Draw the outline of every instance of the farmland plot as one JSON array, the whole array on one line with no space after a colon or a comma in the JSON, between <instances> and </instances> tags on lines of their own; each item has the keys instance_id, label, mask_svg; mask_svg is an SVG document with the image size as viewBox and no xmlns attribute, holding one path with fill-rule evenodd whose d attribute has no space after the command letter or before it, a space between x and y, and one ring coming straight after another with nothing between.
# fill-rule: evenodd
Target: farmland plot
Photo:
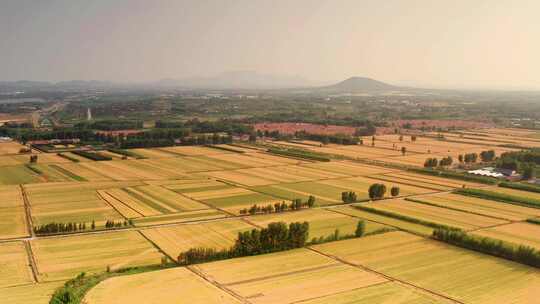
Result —
<instances>
[{"instance_id":1,"label":"farmland plot","mask_svg":"<svg viewBox=\"0 0 540 304\"><path fill-rule=\"evenodd\" d=\"M19 186L0 186L0 239L23 237L28 235L27 224L24 204L20 188Z\"/></svg>"},{"instance_id":2,"label":"farmland plot","mask_svg":"<svg viewBox=\"0 0 540 304\"><path fill-rule=\"evenodd\" d=\"M429 294L426 292L422 292L414 288L391 282L387 282L382 284L378 284L346 292L331 295L302 302L306 304L343 304L362 303L385 304L395 303L404 304L423 304L452 303L452 302L441 299Z\"/></svg>"},{"instance_id":3,"label":"farmland plot","mask_svg":"<svg viewBox=\"0 0 540 304\"><path fill-rule=\"evenodd\" d=\"M291 303L348 291L386 282L385 278L352 266L342 264L334 260L312 252L306 249L299 249L289 251L251 257L241 258L205 264L201 264L194 266L203 275L216 281L253 303Z\"/></svg>"},{"instance_id":4,"label":"farmland plot","mask_svg":"<svg viewBox=\"0 0 540 304\"><path fill-rule=\"evenodd\" d=\"M31 269L30 269L26 250L24 244L21 242L8 242L0 244L0 288L28 284L33 282Z\"/></svg>"},{"instance_id":5,"label":"farmland plot","mask_svg":"<svg viewBox=\"0 0 540 304\"><path fill-rule=\"evenodd\" d=\"M65 163L63 164L57 164L51 165L58 170L57 168L61 168L60 171L63 171L67 175L80 177L88 181L96 182L101 181L109 181L113 180L110 177L106 176L97 170L92 167L84 166L83 163ZM98 162L93 162L96 163Z\"/></svg>"},{"instance_id":6,"label":"farmland plot","mask_svg":"<svg viewBox=\"0 0 540 304\"><path fill-rule=\"evenodd\" d=\"M471 230L496 225L508 223L508 221L464 212L417 203L397 199L399 200L388 200L366 204L365 206L380 210L392 212L407 216L454 227L460 228L466 230Z\"/></svg>"},{"instance_id":7,"label":"farmland plot","mask_svg":"<svg viewBox=\"0 0 540 304\"><path fill-rule=\"evenodd\" d=\"M455 247L442 243L400 232L393 232L385 234L324 244L313 246L315 250L338 257L354 264L365 266L390 276L467 303L483 304L500 303L513 303L520 304L532 303L536 301L540 284L540 275L538 271L530 267Z\"/></svg>"},{"instance_id":8,"label":"farmland plot","mask_svg":"<svg viewBox=\"0 0 540 304\"><path fill-rule=\"evenodd\" d=\"M304 166L337 173L353 176L363 176L377 174L381 174L398 171L396 170L383 167L379 167L367 165L360 164L349 161L332 161L330 162L325 162L311 163L303 165Z\"/></svg>"},{"instance_id":9,"label":"farmland plot","mask_svg":"<svg viewBox=\"0 0 540 304\"><path fill-rule=\"evenodd\" d=\"M5 288L0 288L0 297L5 303L28 304L49 304L51 297L55 290L64 284L64 282L60 281L58 282L54 282L34 284Z\"/></svg>"},{"instance_id":10,"label":"farmland plot","mask_svg":"<svg viewBox=\"0 0 540 304\"><path fill-rule=\"evenodd\" d=\"M414 199L443 207L458 209L469 212L482 214L493 217L516 221L524 220L533 217L540 216L540 209L531 208L494 201L472 197L449 193L442 194L438 194L414 197Z\"/></svg>"},{"instance_id":11,"label":"farmland plot","mask_svg":"<svg viewBox=\"0 0 540 304\"><path fill-rule=\"evenodd\" d=\"M93 273L104 272L108 265L112 270L132 266L139 266L159 264L162 256L154 247L137 232L133 231L124 231L99 234L42 239L32 240L32 246L37 265L40 281L50 281L71 279L81 272Z\"/></svg>"},{"instance_id":12,"label":"farmland plot","mask_svg":"<svg viewBox=\"0 0 540 304\"><path fill-rule=\"evenodd\" d=\"M164 270L113 278L102 282L92 289L86 296L84 300L88 304L129 303L139 303L143 299L146 304L177 303L180 298L182 303L199 304L232 304L241 303L240 301L206 281L202 278L185 268L173 268Z\"/></svg>"},{"instance_id":13,"label":"farmland plot","mask_svg":"<svg viewBox=\"0 0 540 304\"><path fill-rule=\"evenodd\" d=\"M197 248L202 247L209 248L222 249L227 248L233 245L239 232L249 230L255 228L243 221L237 220L224 220L198 224L187 224L175 226L157 228L143 229L141 232L172 258L176 259L179 254L192 248Z\"/></svg>"},{"instance_id":14,"label":"farmland plot","mask_svg":"<svg viewBox=\"0 0 540 304\"><path fill-rule=\"evenodd\" d=\"M68 222L85 223L89 224L95 220L97 227L103 224L108 220L123 220L124 218L117 212L95 191L101 187L107 187L107 184L77 183L48 183L46 187L35 185L31 185L25 186L30 204L31 208L34 225L38 225L47 224L53 222L67 223Z\"/></svg>"},{"instance_id":15,"label":"farmland plot","mask_svg":"<svg viewBox=\"0 0 540 304\"><path fill-rule=\"evenodd\" d=\"M43 181L40 176L23 165L18 165L16 166L7 166L1 167L0 172L0 185L7 185L24 184L41 182Z\"/></svg>"}]
</instances>

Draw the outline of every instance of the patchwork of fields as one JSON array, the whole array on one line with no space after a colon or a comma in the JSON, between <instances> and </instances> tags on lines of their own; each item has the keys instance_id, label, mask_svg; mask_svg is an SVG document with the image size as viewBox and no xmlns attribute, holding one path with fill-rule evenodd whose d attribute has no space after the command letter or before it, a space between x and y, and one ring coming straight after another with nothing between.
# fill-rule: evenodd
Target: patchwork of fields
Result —
<instances>
[{"instance_id":1,"label":"patchwork of fields","mask_svg":"<svg viewBox=\"0 0 540 304\"><path fill-rule=\"evenodd\" d=\"M469 134L444 133L446 140L420 136L413 142L408 135L401 141L398 134L377 136L373 147L370 138L364 138L364 146L318 145L314 142L277 142L273 144L342 156L326 163L271 155L259 147L252 149L234 145L219 145L224 149L208 147L176 147L132 149L139 156L123 158L120 154L103 151L112 161L96 161L68 152L62 157L52 153L19 153L24 146L14 142L0 144L0 298L7 303L47 303L55 289L82 272L92 274L132 267L175 263L180 253L193 248L227 249L234 245L238 233L267 226L271 222L310 222L309 241L320 242L333 236L352 239L328 242L299 249L116 277L105 280L89 291L84 300L89 304L142 302L149 303L199 303L302 303L311 304L396 303L417 304L440 303L534 303L540 291L540 271L535 268L441 243L429 238L437 224L459 228L472 235L493 238L515 247L523 245L540 250L540 226L526 220L540 217L540 209L456 194L453 189L477 188L517 197L540 201L540 193L484 185L467 181L424 175L381 163L421 166L427 157L441 157L493 149L498 154L515 149L500 146L518 142L533 146L540 142L517 129L482 130ZM294 211L248 214L243 211L255 205L264 207L300 199L305 203L311 195L315 198L315 207ZM44 225L73 223L78 229L45 235L34 229ZM368 190L373 183L382 183L388 188L383 200L369 201ZM357 203L343 203L342 193L351 191L357 194ZM353 238L359 221L363 221L365 237ZM399 186L399 195L392 197L389 190ZM37 163L29 164L30 155L38 155ZM407 147L404 156L400 147Z\"/></svg>"}]
</instances>

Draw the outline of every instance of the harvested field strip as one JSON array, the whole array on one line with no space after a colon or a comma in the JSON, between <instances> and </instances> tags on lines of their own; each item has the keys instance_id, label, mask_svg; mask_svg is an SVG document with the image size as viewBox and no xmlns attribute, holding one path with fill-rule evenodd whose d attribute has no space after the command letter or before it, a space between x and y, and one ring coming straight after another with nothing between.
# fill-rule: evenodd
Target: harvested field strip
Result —
<instances>
[{"instance_id":1,"label":"harvested field strip","mask_svg":"<svg viewBox=\"0 0 540 304\"><path fill-rule=\"evenodd\" d=\"M512 221L517 221L524 220L531 217L540 216L540 209L530 208L522 206L507 204L495 201L449 193L442 194L420 196L413 198L423 201L440 205L446 207L457 208L466 211L484 214L487 216L500 217Z\"/></svg>"},{"instance_id":2,"label":"harvested field strip","mask_svg":"<svg viewBox=\"0 0 540 304\"><path fill-rule=\"evenodd\" d=\"M305 249L298 249L289 251L203 264L193 266L205 276L228 288L247 299L252 303L293 303L313 298L326 296L336 293L347 291L381 283L387 281L382 277L338 262ZM234 274L231 270L238 270Z\"/></svg>"},{"instance_id":3,"label":"harvested field strip","mask_svg":"<svg viewBox=\"0 0 540 304\"><path fill-rule=\"evenodd\" d=\"M128 218L135 218L145 216L136 210L132 208L128 205L117 199L108 193L104 190L98 190L98 192L102 199L106 201L121 214L125 217Z\"/></svg>"},{"instance_id":4,"label":"harvested field strip","mask_svg":"<svg viewBox=\"0 0 540 304\"><path fill-rule=\"evenodd\" d=\"M252 192L244 194L217 198L203 200L207 203L218 208L226 208L245 207L249 208L254 204L272 204L279 200L275 198L264 194Z\"/></svg>"},{"instance_id":5,"label":"harvested field strip","mask_svg":"<svg viewBox=\"0 0 540 304\"><path fill-rule=\"evenodd\" d=\"M181 267L126 276L118 277L106 280L102 282L92 289L85 297L84 302L90 304L125 303L134 303L138 302L142 299L152 299L153 303L178 303L179 299L182 303L199 304L240 304L241 302L232 296L221 290L186 268Z\"/></svg>"},{"instance_id":6,"label":"harvested field strip","mask_svg":"<svg viewBox=\"0 0 540 304\"><path fill-rule=\"evenodd\" d=\"M303 192L297 192L290 189L284 188L279 189L275 187L278 185L269 185L271 186L266 186L252 187L251 189L254 191L273 196L282 199L288 200L301 199L305 202L309 197L308 193ZM315 196L317 200L315 204L328 204L333 202L324 200L317 196Z\"/></svg>"},{"instance_id":7,"label":"harvested field strip","mask_svg":"<svg viewBox=\"0 0 540 304\"><path fill-rule=\"evenodd\" d=\"M68 172L71 172L71 175L80 177L86 180L91 181L111 181L112 179L100 173L99 171L95 170L91 167L83 166L82 163L67 163L63 164L56 164L55 166L63 169Z\"/></svg>"},{"instance_id":8,"label":"harvested field strip","mask_svg":"<svg viewBox=\"0 0 540 304\"><path fill-rule=\"evenodd\" d=\"M504 225L491 228L477 230L473 234L500 240L516 245L515 246L523 245L533 247L540 251L540 225L525 223L519 222L521 223L513 223L508 225Z\"/></svg>"},{"instance_id":9,"label":"harvested field strip","mask_svg":"<svg viewBox=\"0 0 540 304\"><path fill-rule=\"evenodd\" d=\"M176 210L167 206L163 205L162 203L158 202L141 192L134 188L128 187L129 188L124 188L122 189L135 199L140 202L146 205L155 210L165 214L175 212Z\"/></svg>"},{"instance_id":10,"label":"harvested field strip","mask_svg":"<svg viewBox=\"0 0 540 304\"><path fill-rule=\"evenodd\" d=\"M13 207L0 207L0 239L5 239L28 236L28 232L26 215L24 206L17 206Z\"/></svg>"},{"instance_id":11,"label":"harvested field strip","mask_svg":"<svg viewBox=\"0 0 540 304\"><path fill-rule=\"evenodd\" d=\"M221 284L230 284L235 282L244 281L256 280L261 277L277 276L289 273L292 271L300 271L307 270L323 266L336 265L340 265L334 260L304 248L261 255L250 257L243 257L210 263L200 264L193 266L209 277Z\"/></svg>"},{"instance_id":12,"label":"harvested field strip","mask_svg":"<svg viewBox=\"0 0 540 304\"><path fill-rule=\"evenodd\" d=\"M455 188L460 188L464 185L468 187L476 187L481 186L481 184L470 182L460 180L450 179L440 177L432 176L428 176L420 174L416 174L405 171L402 172L386 174L384 175L400 178L417 181L422 181L444 186Z\"/></svg>"},{"instance_id":13,"label":"harvested field strip","mask_svg":"<svg viewBox=\"0 0 540 304\"><path fill-rule=\"evenodd\" d=\"M364 271L352 266L339 264L326 267L320 267L304 271L294 272L280 276L262 278L255 281L232 286L226 285L230 289L244 297L253 303L292 303L315 297L319 297L360 288L379 284L388 281L382 277L369 272Z\"/></svg>"},{"instance_id":14,"label":"harvested field strip","mask_svg":"<svg viewBox=\"0 0 540 304\"><path fill-rule=\"evenodd\" d=\"M303 196L308 197L312 194L316 199L320 199L327 202L336 203L341 203L341 201L333 198L322 196L318 194L314 194L311 192L306 192L297 190L293 188L293 189L287 185L280 186L278 185L273 185L272 188L285 191L289 191L295 194L298 194Z\"/></svg>"},{"instance_id":15,"label":"harvested field strip","mask_svg":"<svg viewBox=\"0 0 540 304\"><path fill-rule=\"evenodd\" d=\"M231 188L223 189L213 190L198 192L194 192L186 193L186 195L195 199L200 200L206 200L218 198L227 197L246 194L252 194L253 192L249 190L243 188L229 187Z\"/></svg>"},{"instance_id":16,"label":"harvested field strip","mask_svg":"<svg viewBox=\"0 0 540 304\"><path fill-rule=\"evenodd\" d=\"M226 160L222 160L216 161L216 159L211 158L211 155L207 156L201 156L191 156L185 158L197 163L198 163L210 169L201 170L201 171L216 170L229 170L247 167L249 167L248 165L240 163L234 163Z\"/></svg>"},{"instance_id":17,"label":"harvested field strip","mask_svg":"<svg viewBox=\"0 0 540 304\"><path fill-rule=\"evenodd\" d=\"M456 299L464 303L486 304L499 303L533 303L536 296L535 292L540 285L540 274L530 267L467 250L451 246L446 244L400 232L392 232L384 234L312 246L317 250L329 255L336 256L350 263L362 266L442 295Z\"/></svg>"},{"instance_id":18,"label":"harvested field strip","mask_svg":"<svg viewBox=\"0 0 540 304\"><path fill-rule=\"evenodd\" d=\"M78 175L64 168L54 164L50 165L49 166L49 167L54 169L64 175L73 180L78 181L87 181L85 178Z\"/></svg>"},{"instance_id":19,"label":"harvested field strip","mask_svg":"<svg viewBox=\"0 0 540 304\"><path fill-rule=\"evenodd\" d=\"M305 163L302 161L288 158L260 152L253 152L253 150L246 154L253 158L262 159L282 164L300 164Z\"/></svg>"},{"instance_id":20,"label":"harvested field strip","mask_svg":"<svg viewBox=\"0 0 540 304\"><path fill-rule=\"evenodd\" d=\"M374 303L389 304L393 303L406 304L434 304L453 303L451 302L442 300L419 290L392 282L388 282L380 284L376 284L362 288L355 289L355 290L338 293L301 302L304 304L342 304L365 303Z\"/></svg>"},{"instance_id":21,"label":"harvested field strip","mask_svg":"<svg viewBox=\"0 0 540 304\"><path fill-rule=\"evenodd\" d=\"M316 163L305 164L301 167L308 167L337 173L346 175L355 176L362 176L376 174L380 174L392 172L397 171L395 170L382 167L378 167L360 164L348 161L330 161L332 162Z\"/></svg>"},{"instance_id":22,"label":"harvested field strip","mask_svg":"<svg viewBox=\"0 0 540 304\"><path fill-rule=\"evenodd\" d=\"M424 179L424 181L420 181L405 179L407 178L389 176L385 175L373 175L369 177L375 179L376 179L388 182L399 183L405 185L424 188L433 190L442 191L447 191L455 188L446 186L445 186L434 183L432 183L428 180Z\"/></svg>"},{"instance_id":23,"label":"harvested field strip","mask_svg":"<svg viewBox=\"0 0 540 304\"><path fill-rule=\"evenodd\" d=\"M464 212L481 216L490 217L496 219L502 220L506 220L508 219L497 215L486 215L485 213L481 213L457 207L451 206L447 204L440 204L433 202L416 198L405 198L406 201L416 203L423 204L439 208L444 208L460 212Z\"/></svg>"},{"instance_id":24,"label":"harvested field strip","mask_svg":"<svg viewBox=\"0 0 540 304\"><path fill-rule=\"evenodd\" d=\"M41 182L40 176L26 167L25 165L21 165L17 166L5 166L1 168L0 173L0 185L10 185L21 184L34 183Z\"/></svg>"},{"instance_id":25,"label":"harvested field strip","mask_svg":"<svg viewBox=\"0 0 540 304\"><path fill-rule=\"evenodd\" d=\"M242 172L236 171L216 171L212 172L208 172L204 174L218 179L222 179L228 181L238 184L248 186L255 186L268 185L273 183L272 181L267 179L254 176L250 176Z\"/></svg>"},{"instance_id":26,"label":"harvested field strip","mask_svg":"<svg viewBox=\"0 0 540 304\"><path fill-rule=\"evenodd\" d=\"M191 211L195 210L208 209L207 206L175 192L159 186L148 185L150 186L142 186L136 187L137 190L151 198L156 201L158 201L177 211Z\"/></svg>"},{"instance_id":27,"label":"harvested field strip","mask_svg":"<svg viewBox=\"0 0 540 304\"><path fill-rule=\"evenodd\" d=\"M444 225L461 228L465 230L470 230L508 223L507 221L453 210L426 205L402 200L388 200L380 202L365 204L365 206L379 210L388 211Z\"/></svg>"},{"instance_id":28,"label":"harvested field strip","mask_svg":"<svg viewBox=\"0 0 540 304\"><path fill-rule=\"evenodd\" d=\"M182 252L194 248L202 247L220 249L227 248L233 245L238 233L254 228L243 221L237 220L226 220L199 224L189 224L159 228L144 229L140 231L153 242L169 256L176 257Z\"/></svg>"},{"instance_id":29,"label":"harvested field strip","mask_svg":"<svg viewBox=\"0 0 540 304\"><path fill-rule=\"evenodd\" d=\"M174 223L179 223L197 221L201 221L222 218L227 217L227 214L221 212L217 210L211 209L204 210L194 211L171 214L155 216L150 217L138 218L134 220L134 224L141 227L145 226L154 225L160 225Z\"/></svg>"},{"instance_id":30,"label":"harvested field strip","mask_svg":"<svg viewBox=\"0 0 540 304\"><path fill-rule=\"evenodd\" d=\"M75 236L56 238L40 239L32 241L32 245L40 275L40 280L47 281L63 280L71 278L83 271L91 273L103 272L109 265L112 270L124 267L159 264L162 256L155 248L138 233L133 231L126 231L122 232L114 232L91 235Z\"/></svg>"},{"instance_id":31,"label":"harvested field strip","mask_svg":"<svg viewBox=\"0 0 540 304\"><path fill-rule=\"evenodd\" d=\"M332 208L328 209L328 210L356 217L362 219L370 220L377 223L386 225L410 232L416 234L427 236L431 235L434 229L430 227L419 224L414 223L381 215L365 211L349 206L341 206L343 207Z\"/></svg>"},{"instance_id":32,"label":"harvested field strip","mask_svg":"<svg viewBox=\"0 0 540 304\"><path fill-rule=\"evenodd\" d=\"M188 156L209 155L214 154L228 154L232 152L222 150L212 149L207 147L199 146L176 146L174 147L170 147L158 148L158 150L162 151L166 151L171 153L183 155Z\"/></svg>"},{"instance_id":33,"label":"harvested field strip","mask_svg":"<svg viewBox=\"0 0 540 304\"><path fill-rule=\"evenodd\" d=\"M132 151L144 157L151 158L149 159L165 158L169 158L174 157L174 155L170 153L158 150L159 149L143 148L137 148L135 149L131 149L128 151Z\"/></svg>"},{"instance_id":34,"label":"harvested field strip","mask_svg":"<svg viewBox=\"0 0 540 304\"><path fill-rule=\"evenodd\" d=\"M64 284L61 280L60 282L56 282L24 285L14 287L4 288L0 288L0 297L5 303L28 304L49 304L52 295L56 289Z\"/></svg>"},{"instance_id":35,"label":"harvested field strip","mask_svg":"<svg viewBox=\"0 0 540 304\"><path fill-rule=\"evenodd\" d=\"M0 275L0 288L28 284L33 282L31 269L28 264L28 256L24 244L21 242L0 243Z\"/></svg>"},{"instance_id":36,"label":"harvested field strip","mask_svg":"<svg viewBox=\"0 0 540 304\"><path fill-rule=\"evenodd\" d=\"M235 154L216 154L208 156L211 161L215 162L219 162L224 161L235 164L236 166L247 167L259 167L274 166L284 164L281 162L275 161L262 158L251 157L249 154L245 155Z\"/></svg>"}]
</instances>

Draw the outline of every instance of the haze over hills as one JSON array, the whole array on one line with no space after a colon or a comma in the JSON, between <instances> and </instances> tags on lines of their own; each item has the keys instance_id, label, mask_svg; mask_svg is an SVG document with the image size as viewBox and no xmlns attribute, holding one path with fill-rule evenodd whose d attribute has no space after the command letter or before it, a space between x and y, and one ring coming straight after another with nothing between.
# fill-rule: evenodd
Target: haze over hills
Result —
<instances>
[{"instance_id":1,"label":"haze over hills","mask_svg":"<svg viewBox=\"0 0 540 304\"><path fill-rule=\"evenodd\" d=\"M162 86L192 88L223 89L278 89L300 87L310 87L320 84L297 76L265 74L254 71L229 71L210 77L198 77L182 79L178 80L174 79L162 79L155 84Z\"/></svg>"},{"instance_id":2,"label":"haze over hills","mask_svg":"<svg viewBox=\"0 0 540 304\"><path fill-rule=\"evenodd\" d=\"M10 81L0 82L0 88L16 90L33 89L98 89L102 88L151 87L157 88L226 90L233 89L260 90L299 89L327 92L361 92L384 91L396 90L401 88L374 79L363 77L352 77L332 85L322 86L320 82L311 81L298 76L290 76L266 74L253 71L230 71L209 77L197 77L181 79L164 79L150 83L119 83L107 81L89 80L74 80L57 82L57 83L38 81Z\"/></svg>"},{"instance_id":3,"label":"haze over hills","mask_svg":"<svg viewBox=\"0 0 540 304\"><path fill-rule=\"evenodd\" d=\"M373 79L365 77L351 77L347 79L336 84L319 88L324 91L343 92L360 92L383 91L388 91L392 90L403 89L402 88L395 86Z\"/></svg>"}]
</instances>

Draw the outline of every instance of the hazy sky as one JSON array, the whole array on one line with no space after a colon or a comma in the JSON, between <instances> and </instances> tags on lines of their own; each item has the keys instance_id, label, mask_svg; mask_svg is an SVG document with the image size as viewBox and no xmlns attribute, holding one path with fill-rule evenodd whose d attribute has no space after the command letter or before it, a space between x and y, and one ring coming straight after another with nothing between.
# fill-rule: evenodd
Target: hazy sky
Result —
<instances>
[{"instance_id":1,"label":"hazy sky","mask_svg":"<svg viewBox=\"0 0 540 304\"><path fill-rule=\"evenodd\" d=\"M336 0L329 1L311 0L224 0L220 1L112 0L0 0L0 80L30 79L55 81L74 79L91 79L125 81L151 81L163 78L180 78L192 76L206 76L233 70L254 70L264 73L302 76L312 80L330 82L357 75L371 77L390 83L442 87L540 88L540 1L536 0L399 0L390 1Z\"/></svg>"}]
</instances>

